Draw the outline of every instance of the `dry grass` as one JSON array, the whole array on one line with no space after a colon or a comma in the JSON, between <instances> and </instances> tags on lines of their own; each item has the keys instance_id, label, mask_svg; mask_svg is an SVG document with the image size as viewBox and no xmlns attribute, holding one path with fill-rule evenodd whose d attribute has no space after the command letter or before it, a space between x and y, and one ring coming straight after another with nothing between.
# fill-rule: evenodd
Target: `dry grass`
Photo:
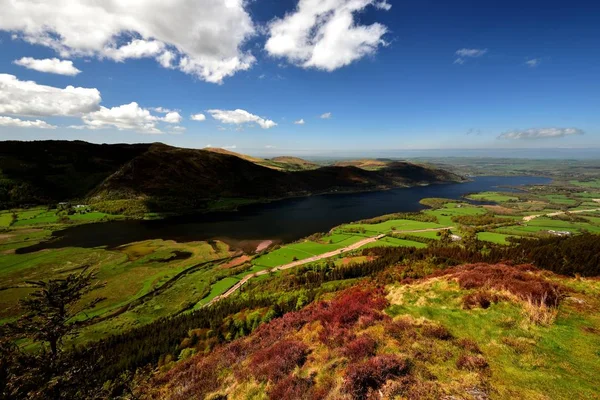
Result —
<instances>
[{"instance_id":1,"label":"dry grass","mask_svg":"<svg viewBox=\"0 0 600 400\"><path fill-rule=\"evenodd\" d=\"M532 323L543 326L549 326L555 321L558 314L558 309L553 306L548 306L544 298L537 300L531 297L523 302L523 311L525 315Z\"/></svg>"}]
</instances>

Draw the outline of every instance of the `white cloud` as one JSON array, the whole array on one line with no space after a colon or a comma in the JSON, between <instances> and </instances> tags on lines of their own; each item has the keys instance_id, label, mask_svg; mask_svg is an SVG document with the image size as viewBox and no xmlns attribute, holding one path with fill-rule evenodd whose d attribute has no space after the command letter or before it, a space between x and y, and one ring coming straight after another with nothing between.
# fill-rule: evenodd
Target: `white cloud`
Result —
<instances>
[{"instance_id":1,"label":"white cloud","mask_svg":"<svg viewBox=\"0 0 600 400\"><path fill-rule=\"evenodd\" d=\"M103 51L103 55L116 61L122 62L128 59L135 59L153 57L159 56L168 58L168 56L162 56L165 47L164 43L154 40L147 40L135 39L129 43L120 47L106 47ZM163 66L167 63L160 62Z\"/></svg>"},{"instance_id":2,"label":"white cloud","mask_svg":"<svg viewBox=\"0 0 600 400\"><path fill-rule=\"evenodd\" d=\"M265 148L268 149L274 149L277 147L273 145L266 145Z\"/></svg>"},{"instance_id":3,"label":"white cloud","mask_svg":"<svg viewBox=\"0 0 600 400\"><path fill-rule=\"evenodd\" d=\"M3 1L0 17L0 30L11 31L15 37L30 43L49 47L57 51L63 57L73 56L109 58L120 61L130 58L153 57L164 67L177 68L209 82L221 83L223 79L239 71L249 69L255 61L254 55L243 50L244 43L257 32L250 15L246 10L247 0L146 0L124 1L72 0L41 1L37 0Z\"/></svg>"},{"instance_id":4,"label":"white cloud","mask_svg":"<svg viewBox=\"0 0 600 400\"><path fill-rule=\"evenodd\" d=\"M332 113L330 112L328 112L323 114L319 117L322 119L331 119L332 117Z\"/></svg>"},{"instance_id":5,"label":"white cloud","mask_svg":"<svg viewBox=\"0 0 600 400\"><path fill-rule=\"evenodd\" d=\"M207 111L209 112L213 118L225 124L231 124L240 125L250 123L255 123L259 125L262 129L268 129L277 126L277 125L274 121L262 118L258 116L252 114L244 110L239 109L233 110L222 110L215 109Z\"/></svg>"},{"instance_id":6,"label":"white cloud","mask_svg":"<svg viewBox=\"0 0 600 400\"><path fill-rule=\"evenodd\" d=\"M577 128L531 128L533 129L521 130L515 130L506 132L497 137L500 139L511 139L515 140L526 139L535 139L558 138L576 135L583 135L584 131Z\"/></svg>"},{"instance_id":7,"label":"white cloud","mask_svg":"<svg viewBox=\"0 0 600 400\"><path fill-rule=\"evenodd\" d=\"M45 59L35 59L31 57L25 57L14 61L14 64L30 69L41 72L72 76L78 75L81 71L74 66L72 61L65 60L61 60L57 58Z\"/></svg>"},{"instance_id":8,"label":"white cloud","mask_svg":"<svg viewBox=\"0 0 600 400\"><path fill-rule=\"evenodd\" d=\"M455 54L460 57L471 57L476 58L481 56L487 53L489 49L470 49L465 48L457 50Z\"/></svg>"},{"instance_id":9,"label":"white cloud","mask_svg":"<svg viewBox=\"0 0 600 400\"><path fill-rule=\"evenodd\" d=\"M56 129L57 127L46 122L41 120L22 120L17 118L13 118L4 116L0 116L0 127L12 127L27 128L50 129Z\"/></svg>"},{"instance_id":10,"label":"white cloud","mask_svg":"<svg viewBox=\"0 0 600 400\"><path fill-rule=\"evenodd\" d=\"M5 74L0 74L0 114L28 116L76 116L97 110L101 101L100 92L94 88L84 88L69 86L63 89L50 86L40 85L32 81L22 81L13 75Z\"/></svg>"},{"instance_id":11,"label":"white cloud","mask_svg":"<svg viewBox=\"0 0 600 400\"><path fill-rule=\"evenodd\" d=\"M153 107L149 109L158 113L163 113L165 114L170 113L175 111L177 110L174 110L162 107Z\"/></svg>"},{"instance_id":12,"label":"white cloud","mask_svg":"<svg viewBox=\"0 0 600 400\"><path fill-rule=\"evenodd\" d=\"M235 145L232 145L228 146L224 146L221 148L225 149L232 150L237 148L237 146Z\"/></svg>"},{"instance_id":13,"label":"white cloud","mask_svg":"<svg viewBox=\"0 0 600 400\"><path fill-rule=\"evenodd\" d=\"M299 0L297 7L294 12L286 14L283 18L272 21L269 25L269 38L266 43L265 48L271 56L285 58L290 62L306 68L314 68L331 71L347 65L367 55L375 53L379 47L387 45L383 38L387 31L387 27L377 22L367 26L356 24L355 15L369 6L374 6L379 9L388 10L392 7L386 1L368 0Z\"/></svg>"},{"instance_id":14,"label":"white cloud","mask_svg":"<svg viewBox=\"0 0 600 400\"><path fill-rule=\"evenodd\" d=\"M294 121L294 124L299 125L304 125L305 123L304 119L300 119L296 121Z\"/></svg>"},{"instance_id":15,"label":"white cloud","mask_svg":"<svg viewBox=\"0 0 600 400\"><path fill-rule=\"evenodd\" d=\"M204 121L206 120L206 116L204 114L200 113L196 114L191 115L190 119L194 121Z\"/></svg>"},{"instance_id":16,"label":"white cloud","mask_svg":"<svg viewBox=\"0 0 600 400\"><path fill-rule=\"evenodd\" d=\"M464 65L466 61L466 58L477 58L482 56L488 52L488 49L472 49L464 48L456 51L455 54L457 57L454 62L454 64Z\"/></svg>"},{"instance_id":17,"label":"white cloud","mask_svg":"<svg viewBox=\"0 0 600 400\"><path fill-rule=\"evenodd\" d=\"M88 129L96 129L115 128L119 130L130 130L145 133L158 134L163 132L157 127L157 123L163 119L156 116L152 115L148 109L141 108L135 101L129 104L111 108L101 107L100 110L84 115L82 119Z\"/></svg>"},{"instance_id":18,"label":"white cloud","mask_svg":"<svg viewBox=\"0 0 600 400\"><path fill-rule=\"evenodd\" d=\"M166 114L166 116L162 118L162 121L172 124L177 124L181 122L182 118L182 117L178 112L174 111L171 111Z\"/></svg>"},{"instance_id":19,"label":"white cloud","mask_svg":"<svg viewBox=\"0 0 600 400\"><path fill-rule=\"evenodd\" d=\"M525 64L532 68L538 67L537 66L540 64L540 60L538 59L531 59L527 61L526 62Z\"/></svg>"}]
</instances>

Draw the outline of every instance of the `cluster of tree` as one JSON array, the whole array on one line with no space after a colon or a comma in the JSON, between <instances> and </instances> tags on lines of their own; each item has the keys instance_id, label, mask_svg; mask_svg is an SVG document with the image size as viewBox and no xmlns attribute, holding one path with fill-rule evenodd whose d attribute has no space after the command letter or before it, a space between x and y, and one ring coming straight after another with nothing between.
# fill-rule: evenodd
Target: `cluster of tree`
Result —
<instances>
[{"instance_id":1,"label":"cluster of tree","mask_svg":"<svg viewBox=\"0 0 600 400\"><path fill-rule=\"evenodd\" d=\"M455 216L451 218L453 222L463 225L476 226L496 225L505 224L514 224L514 220L498 217L496 217L492 214L486 214L482 215L467 215Z\"/></svg>"}]
</instances>

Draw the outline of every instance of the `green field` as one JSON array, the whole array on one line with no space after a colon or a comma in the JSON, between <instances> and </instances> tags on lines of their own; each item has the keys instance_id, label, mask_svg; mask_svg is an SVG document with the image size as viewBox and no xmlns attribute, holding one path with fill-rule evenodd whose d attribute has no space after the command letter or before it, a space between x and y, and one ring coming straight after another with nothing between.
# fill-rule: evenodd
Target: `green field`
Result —
<instances>
[{"instance_id":1,"label":"green field","mask_svg":"<svg viewBox=\"0 0 600 400\"><path fill-rule=\"evenodd\" d=\"M585 181L571 180L570 182L572 185L587 188L600 189L600 179L596 179L596 180Z\"/></svg>"},{"instance_id":2,"label":"green field","mask_svg":"<svg viewBox=\"0 0 600 400\"><path fill-rule=\"evenodd\" d=\"M498 398L514 398L533 399L542 398L539 393L545 393L556 399L597 398L600 377L596 372L598 368L598 351L600 347L600 335L586 332L586 327L598 326L600 319L597 308L590 306L582 309L572 302L561 303L556 321L550 326L533 325L527 321L520 304L504 301L484 309L465 310L460 301L464 293L455 282L431 280L419 285L390 286L391 306L387 313L393 317L409 316L417 320L425 319L435 321L448 328L452 334L458 337L466 337L476 342L489 362L490 378ZM587 302L597 303L600 287L596 281L577 282L571 279L564 279L561 283L577 286L577 296ZM446 375L451 369L447 367L436 371ZM443 382L453 382L452 376L439 380Z\"/></svg>"},{"instance_id":3,"label":"green field","mask_svg":"<svg viewBox=\"0 0 600 400\"><path fill-rule=\"evenodd\" d=\"M552 194L550 195L546 195L542 196L542 198L555 204L564 205L575 205L577 202L577 200L572 199L568 197L565 195L560 195Z\"/></svg>"},{"instance_id":4,"label":"green field","mask_svg":"<svg viewBox=\"0 0 600 400\"><path fill-rule=\"evenodd\" d=\"M513 196L505 192L481 192L483 193L472 194L467 196L468 199L480 201L498 202L499 203L511 201L519 201L519 197Z\"/></svg>"},{"instance_id":5,"label":"green field","mask_svg":"<svg viewBox=\"0 0 600 400\"><path fill-rule=\"evenodd\" d=\"M511 236L494 232L481 232L477 234L478 239L484 241L500 244L509 244L509 243L506 239Z\"/></svg>"},{"instance_id":6,"label":"green field","mask_svg":"<svg viewBox=\"0 0 600 400\"><path fill-rule=\"evenodd\" d=\"M106 283L105 287L97 290L93 295L105 298L87 317L112 315L120 308L137 300L136 306L103 322L89 326L83 332L84 339L100 338L105 334L124 329L190 308L209 293L212 280L228 273L210 264L199 268L194 267L211 260L226 258L231 254L227 246L221 242L213 246L205 242L180 244L171 241L153 240L124 246L116 250L67 248L24 254L5 254L0 256L0 287L10 288L0 291L0 320L11 320L19 315L18 301L29 292L27 281L57 278L88 265L98 271L98 279ZM159 289L159 294L145 299L145 295ZM177 276L187 270L194 271L189 274Z\"/></svg>"},{"instance_id":7,"label":"green field","mask_svg":"<svg viewBox=\"0 0 600 400\"><path fill-rule=\"evenodd\" d=\"M373 236L377 234L384 233L408 231L443 228L447 226L431 222L423 222L411 220L391 220L376 224L346 224L339 229L343 231L354 230L364 230L369 236Z\"/></svg>"},{"instance_id":8,"label":"green field","mask_svg":"<svg viewBox=\"0 0 600 400\"><path fill-rule=\"evenodd\" d=\"M408 240L395 238L391 237L385 237L376 242L370 243L365 246L365 248L378 247L409 247L424 248L428 246L424 243Z\"/></svg>"},{"instance_id":9,"label":"green field","mask_svg":"<svg viewBox=\"0 0 600 400\"><path fill-rule=\"evenodd\" d=\"M12 214L11 212L1 212L0 215L0 228L7 227L11 225L13 219Z\"/></svg>"},{"instance_id":10,"label":"green field","mask_svg":"<svg viewBox=\"0 0 600 400\"><path fill-rule=\"evenodd\" d=\"M252 262L255 267L253 272L290 263L296 260L300 260L346 247L350 245L365 239L365 237L351 234L335 234L323 237L322 242L307 241L302 241L283 246L278 249L256 258Z\"/></svg>"}]
</instances>

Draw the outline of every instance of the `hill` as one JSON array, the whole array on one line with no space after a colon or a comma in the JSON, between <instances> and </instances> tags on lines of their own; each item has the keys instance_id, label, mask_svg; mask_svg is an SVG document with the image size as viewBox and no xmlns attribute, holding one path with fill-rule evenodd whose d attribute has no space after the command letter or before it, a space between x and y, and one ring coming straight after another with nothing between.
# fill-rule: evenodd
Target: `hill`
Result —
<instances>
[{"instance_id":1,"label":"hill","mask_svg":"<svg viewBox=\"0 0 600 400\"><path fill-rule=\"evenodd\" d=\"M292 170L313 169L318 168L318 165L309 161L297 157L285 156L281 156L279 157L271 158L270 161L287 166L287 170Z\"/></svg>"},{"instance_id":2,"label":"hill","mask_svg":"<svg viewBox=\"0 0 600 400\"><path fill-rule=\"evenodd\" d=\"M83 142L51 141L33 142L3 142L0 147L0 205L4 208L73 200L93 202L103 211L134 214L201 209L213 209L215 201L230 207L245 202L324 193L375 190L412 185L460 181L461 177L443 170L404 163L391 163L376 172L354 167L330 166L319 168L303 160L289 157L266 160L238 154L222 149L182 149L161 144L113 145L100 145Z\"/></svg>"},{"instance_id":3,"label":"hill","mask_svg":"<svg viewBox=\"0 0 600 400\"><path fill-rule=\"evenodd\" d=\"M260 326L250 335L217 347L208 352L200 347L197 355L176 364L166 373L161 373L142 390L142 398L181 399L193 398L344 399L427 399L450 398L473 399L503 398L594 398L600 379L593 372L598 365L597 355L588 349L600 346L596 325L600 316L598 312L597 281L580 281L541 271L530 265L515 266L479 263L450 268L417 280L397 281L411 269L400 267L378 277L377 281L386 285L363 282L295 312L291 312ZM182 348L210 335L206 330L194 330L182 343ZM244 311L235 316L234 323L243 318L269 319L260 311L253 313Z\"/></svg>"},{"instance_id":4,"label":"hill","mask_svg":"<svg viewBox=\"0 0 600 400\"><path fill-rule=\"evenodd\" d=\"M195 209L209 209L212 202L224 199L262 200L325 193L374 190L413 185L461 181L461 177L442 170L427 168L406 163L395 163L379 171L369 171L354 167L343 167L329 166L310 170L284 171L266 167L232 155L203 150L182 149L161 145L153 145L148 151L136 157L109 177L88 196L95 202L126 199L142 202L149 211L165 211Z\"/></svg>"},{"instance_id":5,"label":"hill","mask_svg":"<svg viewBox=\"0 0 600 400\"><path fill-rule=\"evenodd\" d=\"M387 160L373 159L361 159L359 160L349 160L339 161L334 164L336 166L346 167L347 166L352 166L363 169L372 170L377 170L385 167L389 165L391 161L386 159Z\"/></svg>"},{"instance_id":6,"label":"hill","mask_svg":"<svg viewBox=\"0 0 600 400\"><path fill-rule=\"evenodd\" d=\"M130 145L126 144L100 145L79 141L36 141L30 142L6 141L0 143L0 208L4 209L27 204L42 204L84 197L99 184L129 161L147 151L152 146L148 144L140 144Z\"/></svg>"}]
</instances>

